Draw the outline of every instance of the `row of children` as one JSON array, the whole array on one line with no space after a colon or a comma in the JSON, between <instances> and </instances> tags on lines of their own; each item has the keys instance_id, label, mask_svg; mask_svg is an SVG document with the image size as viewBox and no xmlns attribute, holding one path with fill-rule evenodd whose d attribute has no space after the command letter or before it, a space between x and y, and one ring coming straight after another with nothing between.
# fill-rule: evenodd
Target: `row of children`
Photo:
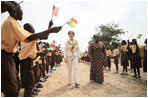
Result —
<instances>
[{"instance_id":1,"label":"row of children","mask_svg":"<svg viewBox=\"0 0 148 98\"><path fill-rule=\"evenodd\" d=\"M137 43L137 41L138 40L134 39L130 43L128 39L127 42L124 40L122 40L121 44L121 48L120 48L118 43L117 45L117 43L113 45L113 48L115 49L111 50L110 47L107 47L106 50L106 66L104 66L104 68L108 67L108 70L111 71L111 58L115 59L114 60L114 63L116 67L116 72L115 72L116 74L119 73L119 59L120 57L120 61L122 68L123 66L123 73L122 71L121 75L128 75L127 70L128 72L127 68L130 64L130 68L132 71L132 69L134 70L134 74L133 77L141 78L140 73L140 68L142 68L142 64L143 66L143 72L147 72L147 38L144 43L146 44L141 46L140 47ZM90 60L90 58L87 51L81 54L81 61L84 63L89 64ZM143 59L142 59L141 55L143 52ZM143 60L143 64L142 63ZM137 74L138 72L138 76Z\"/></svg>"},{"instance_id":2,"label":"row of children","mask_svg":"<svg viewBox=\"0 0 148 98\"><path fill-rule=\"evenodd\" d=\"M113 52L112 52L111 51L109 47L108 47L106 51L107 57L107 66L105 66L109 68L110 71L111 67L111 53L112 53L113 53L114 63L116 66L116 72L114 73L119 73L119 71L118 66L119 62L118 60L120 56L120 61L121 65L123 68L123 73L120 74L123 75L128 75L127 70L128 65L129 67L129 61L130 63L130 67L132 71L132 69L134 70L134 74L133 77L141 78L140 73L140 68L142 68L142 64L143 66L143 72L147 72L147 38L144 43L146 44L142 46L139 46L136 39L132 39L132 43L131 41L130 43L128 39L127 42L124 40L122 40L121 45L122 45L121 48L122 49L120 49L118 44L116 44L115 43L114 48ZM143 55L143 60L142 59L141 54L143 54L139 52L145 52L143 53L144 57ZM143 65L142 62L142 60L143 61ZM138 76L137 74L138 72Z\"/></svg>"},{"instance_id":3,"label":"row of children","mask_svg":"<svg viewBox=\"0 0 148 98\"><path fill-rule=\"evenodd\" d=\"M49 34L52 33L58 33L62 28L61 26L57 27L52 27L53 24L51 20L46 30L43 31L38 33L34 30L33 26L28 23L24 25L24 29L21 27L17 21L19 20L21 21L23 17L23 12L21 8L20 4L17 3L13 1L2 1L1 4L1 13L8 12L10 16L5 20L1 27L1 90L4 94L4 96L9 97L18 97L21 87L25 88L24 92L24 96L32 96L32 91L35 86L38 82L40 78L41 77L45 78L45 70L49 68L50 59L46 60L47 58L46 54L50 52L44 48L37 50L36 46L37 48L36 42L43 39L47 39ZM20 66L21 81L18 73L15 66L14 59L13 60L14 53L16 53L18 49L18 44L20 40L21 42L21 47L20 52L18 56L20 60ZM37 72L36 68L40 67L42 68L39 68L41 72ZM34 60L34 65L36 65L37 66L33 66L33 62ZM46 66L48 63L48 67ZM52 67L55 65L51 65ZM18 71L19 69L18 70L19 67L17 67ZM51 58L52 60L52 55ZM46 61L47 63L44 62Z\"/></svg>"},{"instance_id":4,"label":"row of children","mask_svg":"<svg viewBox=\"0 0 148 98\"><path fill-rule=\"evenodd\" d=\"M59 66L62 61L63 56L62 54L59 46L55 46L53 43L53 45L49 45L49 43L43 42L39 41L41 42L32 42L36 44L28 43L21 43L19 49L20 47L20 53L19 51L17 52L18 56L17 62L19 59L20 61L21 77L22 88L25 88L24 96L31 96L31 91L33 95L38 95L39 90L36 88L41 88L44 86L39 82L44 82L46 81L48 77L50 77L52 72L56 70L55 67L56 64L56 67ZM30 29L34 27L29 24L28 23L24 25L24 29L30 32L35 32ZM16 67L16 69L19 69L19 64L17 63L15 63ZM34 59L33 55L36 55L33 53L37 53L36 57ZM36 51L33 49L36 48ZM16 56L15 58L17 58ZM31 58L33 59L30 59ZM15 59L14 60L15 62Z\"/></svg>"}]
</instances>

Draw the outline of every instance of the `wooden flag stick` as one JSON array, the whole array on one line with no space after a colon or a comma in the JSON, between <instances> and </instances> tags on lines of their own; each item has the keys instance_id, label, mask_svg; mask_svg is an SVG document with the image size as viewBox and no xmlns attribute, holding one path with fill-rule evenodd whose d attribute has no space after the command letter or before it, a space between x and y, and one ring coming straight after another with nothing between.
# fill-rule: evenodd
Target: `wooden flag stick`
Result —
<instances>
[{"instance_id":1,"label":"wooden flag stick","mask_svg":"<svg viewBox=\"0 0 148 98\"><path fill-rule=\"evenodd\" d=\"M14 8L20 7L19 6L20 4L24 2L24 1L19 2L21 3L17 3L19 4L15 7Z\"/></svg>"},{"instance_id":2,"label":"wooden flag stick","mask_svg":"<svg viewBox=\"0 0 148 98\"><path fill-rule=\"evenodd\" d=\"M53 7L52 6L51 21L53 16ZM54 6L54 5L53 5Z\"/></svg>"},{"instance_id":3,"label":"wooden flag stick","mask_svg":"<svg viewBox=\"0 0 148 98\"><path fill-rule=\"evenodd\" d=\"M132 37L133 33L132 33L129 38L128 40Z\"/></svg>"},{"instance_id":4,"label":"wooden flag stick","mask_svg":"<svg viewBox=\"0 0 148 98\"><path fill-rule=\"evenodd\" d=\"M18 3L19 5L25 1L20 1L22 2Z\"/></svg>"}]
</instances>

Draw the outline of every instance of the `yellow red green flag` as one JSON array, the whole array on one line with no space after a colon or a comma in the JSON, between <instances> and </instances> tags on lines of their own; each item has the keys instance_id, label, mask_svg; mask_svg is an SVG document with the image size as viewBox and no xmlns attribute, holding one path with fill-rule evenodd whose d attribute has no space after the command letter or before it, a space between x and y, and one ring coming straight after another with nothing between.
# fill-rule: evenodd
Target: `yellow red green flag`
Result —
<instances>
[{"instance_id":1,"label":"yellow red green flag","mask_svg":"<svg viewBox=\"0 0 148 98\"><path fill-rule=\"evenodd\" d=\"M68 25L74 28L77 24L78 22L73 18L71 19L67 22Z\"/></svg>"}]
</instances>

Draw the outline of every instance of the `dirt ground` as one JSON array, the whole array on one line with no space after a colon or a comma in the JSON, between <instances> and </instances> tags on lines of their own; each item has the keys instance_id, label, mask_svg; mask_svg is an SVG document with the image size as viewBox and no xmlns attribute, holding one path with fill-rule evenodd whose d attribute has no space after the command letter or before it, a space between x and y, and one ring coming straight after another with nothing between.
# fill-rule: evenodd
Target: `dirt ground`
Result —
<instances>
[{"instance_id":1,"label":"dirt ground","mask_svg":"<svg viewBox=\"0 0 148 98\"><path fill-rule=\"evenodd\" d=\"M127 76L122 76L119 74L114 74L115 70L115 66L112 61L112 66L111 71L104 70L104 83L102 84L98 84L90 81L89 79L90 69L90 65L89 65L82 63L79 64L79 76L80 88L75 88L74 82L74 78L72 86L68 86L67 84L68 84L67 65L64 63L61 64L63 65L59 67L58 66L56 71L52 73L52 76L48 78L46 82L44 83L42 83L44 87L40 89L41 91L38 95L37 97L146 97L147 95L147 85L145 81L147 74L142 72L142 68L141 71L141 79L138 79L130 76L133 75L133 71L129 70L128 71L129 75ZM21 89L20 94L20 96L23 96L23 89ZM122 68L123 67L119 66L120 71L119 73L123 72L122 71Z\"/></svg>"}]
</instances>

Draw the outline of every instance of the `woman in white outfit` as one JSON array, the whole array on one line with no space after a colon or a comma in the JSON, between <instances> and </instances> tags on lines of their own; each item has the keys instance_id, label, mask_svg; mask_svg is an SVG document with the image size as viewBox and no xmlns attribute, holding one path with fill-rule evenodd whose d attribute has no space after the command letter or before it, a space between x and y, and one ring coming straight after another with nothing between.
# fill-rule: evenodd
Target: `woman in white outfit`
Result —
<instances>
[{"instance_id":1,"label":"woman in white outfit","mask_svg":"<svg viewBox=\"0 0 148 98\"><path fill-rule=\"evenodd\" d=\"M78 62L80 62L80 51L78 43L78 41L74 39L74 37L75 33L73 31L69 31L68 34L70 39L67 41L66 40L64 51L64 60L66 64L67 62L68 73L69 81L69 85L73 84L72 83L72 76L71 78L72 72L72 66L74 69L75 86L77 87L81 86L80 85L78 81Z\"/></svg>"}]
</instances>

